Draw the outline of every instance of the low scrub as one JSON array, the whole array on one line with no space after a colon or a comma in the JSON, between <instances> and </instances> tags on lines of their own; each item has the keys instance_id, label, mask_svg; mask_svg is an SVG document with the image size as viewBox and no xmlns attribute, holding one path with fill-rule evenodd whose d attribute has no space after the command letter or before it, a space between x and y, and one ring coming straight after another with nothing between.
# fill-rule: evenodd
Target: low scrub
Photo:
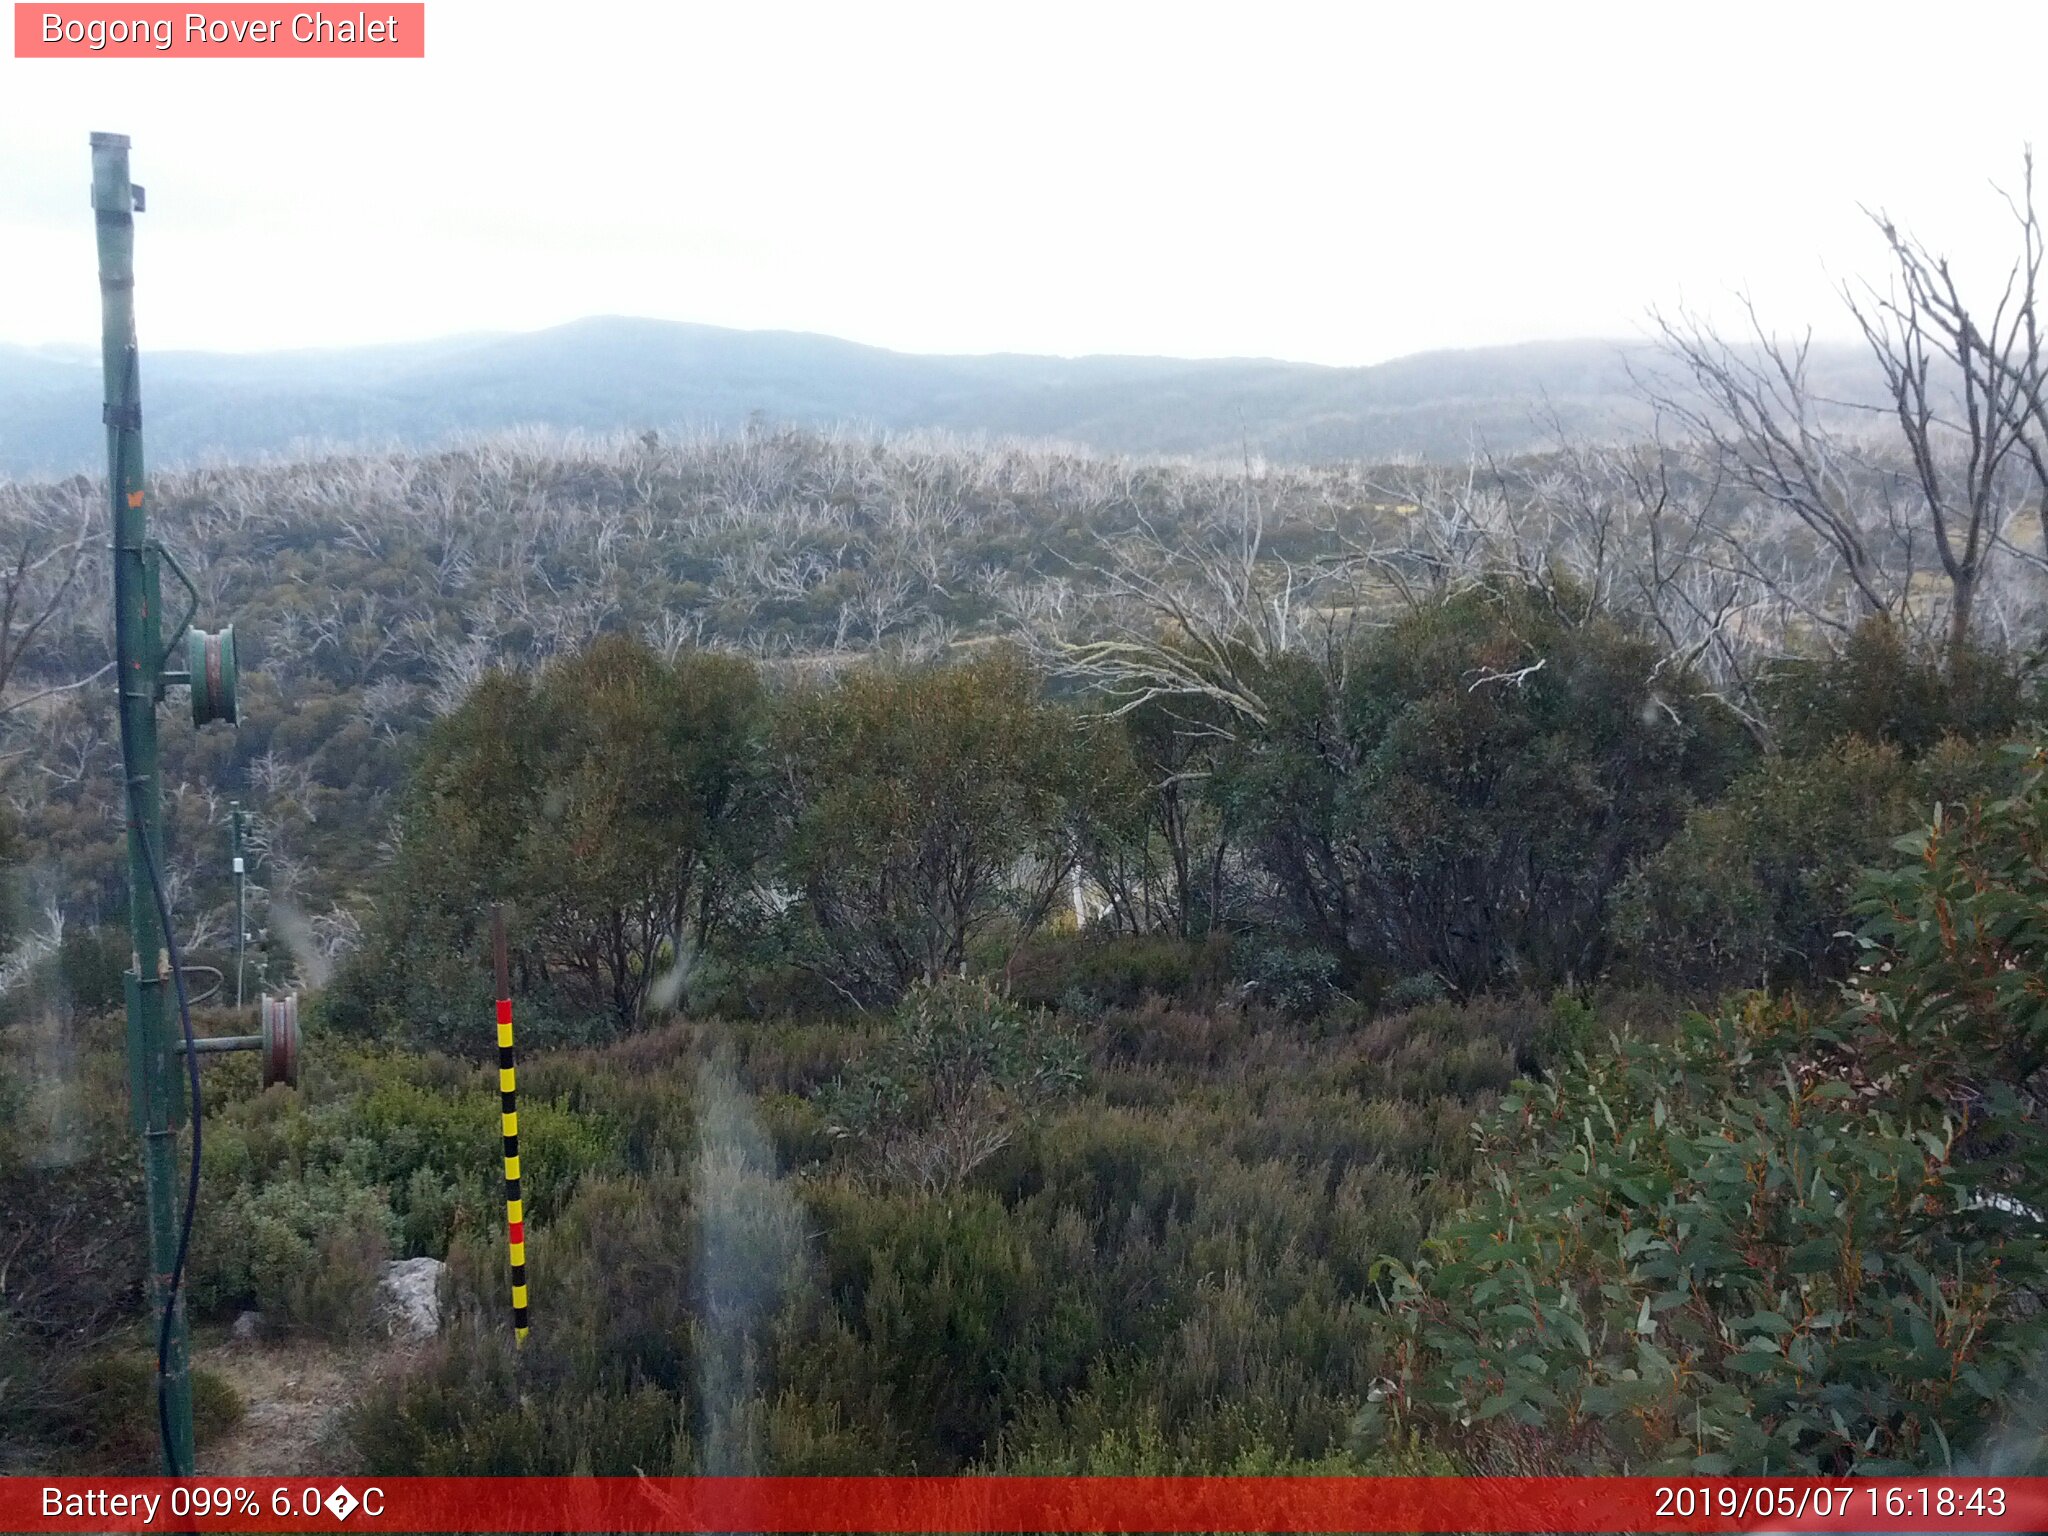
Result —
<instances>
[{"instance_id":1,"label":"low scrub","mask_svg":"<svg viewBox=\"0 0 2048 1536\"><path fill-rule=\"evenodd\" d=\"M1997 1434L2048 1346L2048 1252L2039 1201L2048 1162L2037 1088L2048 1050L2048 782L2048 756L2032 755L2018 796L1947 815L1900 846L1908 859L1862 886L1863 961L1838 1000L1822 1009L1756 997L1660 1046L1625 1039L1506 1099L1485 1140L1492 1185L1432 1239L1420 1264L1389 1263L1393 1302L1405 1328L1394 1420L1435 1427L1480 1459L1512 1448L1556 1468L1878 1474L1958 1466Z\"/></svg>"}]
</instances>

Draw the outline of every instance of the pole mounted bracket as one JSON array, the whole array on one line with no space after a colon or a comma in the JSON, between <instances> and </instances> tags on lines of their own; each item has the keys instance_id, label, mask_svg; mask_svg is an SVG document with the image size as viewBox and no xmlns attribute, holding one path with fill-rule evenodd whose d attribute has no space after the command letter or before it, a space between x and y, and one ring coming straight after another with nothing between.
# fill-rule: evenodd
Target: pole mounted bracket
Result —
<instances>
[{"instance_id":1,"label":"pole mounted bracket","mask_svg":"<svg viewBox=\"0 0 2048 1536\"><path fill-rule=\"evenodd\" d=\"M197 1037L190 1044L191 1053L210 1055L246 1051L258 1052L260 1081L265 1088L281 1084L291 1089L298 1086L300 1040L297 993L274 997L266 993L260 1002L260 1031L257 1035ZM181 1040L173 1049L182 1055L188 1048Z\"/></svg>"},{"instance_id":2,"label":"pole mounted bracket","mask_svg":"<svg viewBox=\"0 0 2048 1536\"><path fill-rule=\"evenodd\" d=\"M169 630L163 653L158 659L158 670L163 670L176 650L180 639L185 636L200 605L200 595L195 585L167 546L158 541L151 541L147 548L163 565L168 567L187 595L188 602L184 614ZM180 680L172 676L167 681Z\"/></svg>"},{"instance_id":3,"label":"pole mounted bracket","mask_svg":"<svg viewBox=\"0 0 2048 1536\"><path fill-rule=\"evenodd\" d=\"M170 629L157 663L160 683L189 685L194 726L217 722L238 724L238 667L233 623L214 633L190 627L200 603L199 591L168 548L152 540L147 551L169 569L188 596L185 612ZM182 638L187 663L183 671L171 669L169 663L178 650Z\"/></svg>"},{"instance_id":4,"label":"pole mounted bracket","mask_svg":"<svg viewBox=\"0 0 2048 1536\"><path fill-rule=\"evenodd\" d=\"M142 425L139 383L139 351L131 341L126 352L121 400L103 402L103 424L119 429L139 433Z\"/></svg>"},{"instance_id":5,"label":"pole mounted bracket","mask_svg":"<svg viewBox=\"0 0 2048 1536\"><path fill-rule=\"evenodd\" d=\"M146 201L143 187L128 180L127 152L132 145L128 135L108 132L93 132L89 138L94 152L95 177L92 202L96 212L117 217L145 210ZM110 169L117 167L114 175L102 177L100 173L103 151Z\"/></svg>"}]
</instances>

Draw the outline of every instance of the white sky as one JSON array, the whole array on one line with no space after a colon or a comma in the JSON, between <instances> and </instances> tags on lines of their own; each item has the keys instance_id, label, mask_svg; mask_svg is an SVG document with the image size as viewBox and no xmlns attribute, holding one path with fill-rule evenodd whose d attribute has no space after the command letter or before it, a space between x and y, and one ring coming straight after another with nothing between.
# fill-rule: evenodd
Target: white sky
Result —
<instances>
[{"instance_id":1,"label":"white sky","mask_svg":"<svg viewBox=\"0 0 2048 1536\"><path fill-rule=\"evenodd\" d=\"M1339 4L938 4L429 0L425 61L0 60L0 340L97 341L88 132L127 131L151 203L139 224L139 318L144 345L252 349L535 328L590 314L629 313L742 327L814 330L910 351L1257 355L1360 364L1429 348L1637 331L1651 303L1720 306L1743 283L1772 318L1844 334L1829 279L1879 268L1858 201L1882 203L1934 243L1978 264L2009 257L2008 225L1989 184L2017 182L2021 148L2048 120L2037 64L2048 55L2048 5L1811 3L1453 4L1424 0Z\"/></svg>"}]
</instances>

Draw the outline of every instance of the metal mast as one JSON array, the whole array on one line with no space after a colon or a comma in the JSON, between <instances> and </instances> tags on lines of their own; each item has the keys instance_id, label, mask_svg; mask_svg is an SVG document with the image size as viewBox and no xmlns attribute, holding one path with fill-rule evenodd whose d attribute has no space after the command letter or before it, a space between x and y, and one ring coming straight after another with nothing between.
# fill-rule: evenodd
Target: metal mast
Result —
<instances>
[{"instance_id":1,"label":"metal mast","mask_svg":"<svg viewBox=\"0 0 2048 1536\"><path fill-rule=\"evenodd\" d=\"M152 1310L160 1317L171 1304L163 1385L167 1403L166 1472L188 1474L194 1466L187 1327L182 1300L170 1297L178 1243L176 1146L182 1099L165 996L171 982L168 942L154 896L151 861L161 862L156 706L163 692L164 642L156 556L147 539L139 371L133 304L134 213L144 207L143 191L130 182L128 137L95 133L91 140L103 326L104 411L113 533L117 674L124 757L124 792L131 891L132 966L126 977L131 1104L143 1145Z\"/></svg>"},{"instance_id":2,"label":"metal mast","mask_svg":"<svg viewBox=\"0 0 2048 1536\"><path fill-rule=\"evenodd\" d=\"M132 964L125 977L131 1112L142 1143L149 1233L150 1295L159 1339L159 1419L166 1472L177 1477L195 1471L187 1325L178 1274L198 1186L200 1124L194 1122L182 1213L178 1203L177 1134L187 1115L187 1079L196 1097L200 1056L243 1049L259 1051L262 1084L297 1086L297 994L264 998L258 1035L199 1038L192 1033L165 888L156 709L170 684L189 685L194 726L237 722L237 664L232 624L212 633L191 627L200 595L171 554L147 536L139 372L133 301L134 214L144 209L143 189L130 181L128 137L96 132L91 140L103 330L104 405L113 550L117 680L131 892ZM238 1004L242 955L242 812L235 808ZM160 577L167 567L189 602L177 620L165 623ZM185 666L169 666L182 638Z\"/></svg>"}]
</instances>

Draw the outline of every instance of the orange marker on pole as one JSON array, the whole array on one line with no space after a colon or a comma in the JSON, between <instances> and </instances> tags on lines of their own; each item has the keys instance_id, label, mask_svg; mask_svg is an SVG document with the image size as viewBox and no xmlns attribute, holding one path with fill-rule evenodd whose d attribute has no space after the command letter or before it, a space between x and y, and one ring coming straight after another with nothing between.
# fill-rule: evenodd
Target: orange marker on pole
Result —
<instances>
[{"instance_id":1,"label":"orange marker on pole","mask_svg":"<svg viewBox=\"0 0 2048 1536\"><path fill-rule=\"evenodd\" d=\"M497 999L496 1014L507 1221L513 1319L516 1339L523 1343L528 1331L528 1295L525 1266L525 1229L521 1184L516 1096L516 1071L506 938L502 905L493 905L493 942Z\"/></svg>"}]
</instances>

